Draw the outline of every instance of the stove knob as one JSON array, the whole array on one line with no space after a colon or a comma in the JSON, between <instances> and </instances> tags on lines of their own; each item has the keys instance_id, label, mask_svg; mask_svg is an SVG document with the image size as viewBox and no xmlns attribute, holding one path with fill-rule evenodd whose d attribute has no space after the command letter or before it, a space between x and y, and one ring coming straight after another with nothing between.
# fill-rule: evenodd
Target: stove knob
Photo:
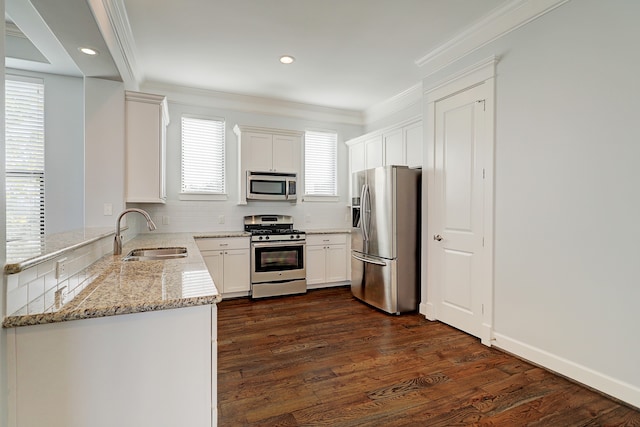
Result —
<instances>
[{"instance_id":1,"label":"stove knob","mask_svg":"<svg viewBox=\"0 0 640 427\"><path fill-rule=\"evenodd\" d=\"M269 240L271 238L269 236L265 236L265 240Z\"/></svg>"},{"instance_id":2,"label":"stove knob","mask_svg":"<svg viewBox=\"0 0 640 427\"><path fill-rule=\"evenodd\" d=\"M292 235L289 237L292 239L294 239L294 236Z\"/></svg>"},{"instance_id":3,"label":"stove knob","mask_svg":"<svg viewBox=\"0 0 640 427\"><path fill-rule=\"evenodd\" d=\"M258 239L259 240L263 240L263 236L259 236Z\"/></svg>"},{"instance_id":4,"label":"stove knob","mask_svg":"<svg viewBox=\"0 0 640 427\"><path fill-rule=\"evenodd\" d=\"M296 235L296 238L299 239L301 238L300 235Z\"/></svg>"}]
</instances>

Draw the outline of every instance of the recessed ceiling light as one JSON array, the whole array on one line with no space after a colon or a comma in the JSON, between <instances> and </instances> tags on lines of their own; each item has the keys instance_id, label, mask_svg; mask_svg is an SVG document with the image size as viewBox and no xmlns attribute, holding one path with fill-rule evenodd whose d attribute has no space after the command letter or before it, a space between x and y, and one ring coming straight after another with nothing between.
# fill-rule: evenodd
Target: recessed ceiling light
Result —
<instances>
[{"instance_id":1,"label":"recessed ceiling light","mask_svg":"<svg viewBox=\"0 0 640 427\"><path fill-rule=\"evenodd\" d=\"M98 55L98 51L92 48L86 47L81 47L77 49L79 50L79 51L87 55L93 56Z\"/></svg>"},{"instance_id":2,"label":"recessed ceiling light","mask_svg":"<svg viewBox=\"0 0 640 427\"><path fill-rule=\"evenodd\" d=\"M294 62L295 60L296 59L292 56L288 55L282 55L279 60L283 64L290 64Z\"/></svg>"}]
</instances>

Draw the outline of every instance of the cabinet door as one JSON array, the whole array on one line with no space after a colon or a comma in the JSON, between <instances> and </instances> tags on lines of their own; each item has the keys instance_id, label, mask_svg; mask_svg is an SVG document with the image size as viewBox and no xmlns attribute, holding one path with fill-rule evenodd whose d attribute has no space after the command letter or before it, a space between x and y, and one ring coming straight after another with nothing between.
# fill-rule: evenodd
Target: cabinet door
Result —
<instances>
[{"instance_id":1,"label":"cabinet door","mask_svg":"<svg viewBox=\"0 0 640 427\"><path fill-rule=\"evenodd\" d=\"M406 165L406 156L403 141L403 132L401 128L390 133L384 135L385 164L386 165Z\"/></svg>"},{"instance_id":2,"label":"cabinet door","mask_svg":"<svg viewBox=\"0 0 640 427\"><path fill-rule=\"evenodd\" d=\"M306 250L306 259L307 263L306 270L306 275L307 285L319 284L320 283L325 283L325 246L311 246L307 245Z\"/></svg>"},{"instance_id":3,"label":"cabinet door","mask_svg":"<svg viewBox=\"0 0 640 427\"><path fill-rule=\"evenodd\" d=\"M299 150L295 149L301 144L300 137L277 135L273 135L272 167L274 171L283 172L298 172L297 167L298 163L296 154Z\"/></svg>"},{"instance_id":4,"label":"cabinet door","mask_svg":"<svg viewBox=\"0 0 640 427\"><path fill-rule=\"evenodd\" d=\"M224 293L237 292L248 292L250 289L250 249L236 249L224 251Z\"/></svg>"},{"instance_id":5,"label":"cabinet door","mask_svg":"<svg viewBox=\"0 0 640 427\"><path fill-rule=\"evenodd\" d=\"M326 249L326 281L327 283L347 280L347 256L346 245L329 245Z\"/></svg>"},{"instance_id":6,"label":"cabinet door","mask_svg":"<svg viewBox=\"0 0 640 427\"><path fill-rule=\"evenodd\" d=\"M140 102L132 100L127 100L126 105L126 202L164 202L164 170L164 132L162 118L162 105L149 102Z\"/></svg>"},{"instance_id":7,"label":"cabinet door","mask_svg":"<svg viewBox=\"0 0 640 427\"><path fill-rule=\"evenodd\" d=\"M204 251L202 255L210 275L216 287L221 294L225 292L223 279L224 279L223 251Z\"/></svg>"},{"instance_id":8,"label":"cabinet door","mask_svg":"<svg viewBox=\"0 0 640 427\"><path fill-rule=\"evenodd\" d=\"M381 135L372 139L365 141L365 168L368 169L378 167L384 165L384 161L383 142Z\"/></svg>"},{"instance_id":9,"label":"cabinet door","mask_svg":"<svg viewBox=\"0 0 640 427\"><path fill-rule=\"evenodd\" d=\"M406 165L413 167L421 167L423 164L423 146L422 123L420 122L404 128L404 135L406 154Z\"/></svg>"},{"instance_id":10,"label":"cabinet door","mask_svg":"<svg viewBox=\"0 0 640 427\"><path fill-rule=\"evenodd\" d=\"M365 158L364 143L360 143L350 146L349 150L350 160L350 173L352 173L366 169L365 168Z\"/></svg>"},{"instance_id":11,"label":"cabinet door","mask_svg":"<svg viewBox=\"0 0 640 427\"><path fill-rule=\"evenodd\" d=\"M244 160L246 167L242 166L247 170L256 171L270 171L273 169L272 162L272 135L257 133L247 132L242 135L242 144L247 146L245 151L243 148L243 152L246 156Z\"/></svg>"}]
</instances>

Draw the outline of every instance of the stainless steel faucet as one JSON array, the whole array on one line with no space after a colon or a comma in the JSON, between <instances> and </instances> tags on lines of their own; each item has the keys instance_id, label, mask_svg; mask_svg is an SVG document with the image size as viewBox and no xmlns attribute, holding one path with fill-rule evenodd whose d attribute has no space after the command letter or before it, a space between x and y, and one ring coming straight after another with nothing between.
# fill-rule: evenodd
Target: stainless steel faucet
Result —
<instances>
[{"instance_id":1,"label":"stainless steel faucet","mask_svg":"<svg viewBox=\"0 0 640 427\"><path fill-rule=\"evenodd\" d=\"M134 208L130 208L124 210L118 217L116 224L116 229L115 234L113 254L116 255L120 255L122 252L122 239L120 233L120 225L122 217L126 214L130 212L137 212L144 216L146 220L149 231L152 231L156 229L156 226L147 212L141 209Z\"/></svg>"}]
</instances>

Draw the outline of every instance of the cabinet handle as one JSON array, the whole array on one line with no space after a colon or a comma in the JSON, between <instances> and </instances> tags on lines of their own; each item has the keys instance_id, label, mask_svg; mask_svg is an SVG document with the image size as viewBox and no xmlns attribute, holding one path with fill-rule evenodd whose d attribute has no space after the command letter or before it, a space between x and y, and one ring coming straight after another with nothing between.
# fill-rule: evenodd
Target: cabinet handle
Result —
<instances>
[{"instance_id":1,"label":"cabinet handle","mask_svg":"<svg viewBox=\"0 0 640 427\"><path fill-rule=\"evenodd\" d=\"M323 242L328 242L331 240L327 239L323 239Z\"/></svg>"},{"instance_id":2,"label":"cabinet handle","mask_svg":"<svg viewBox=\"0 0 640 427\"><path fill-rule=\"evenodd\" d=\"M223 247L228 246L228 243L221 243L220 246Z\"/></svg>"},{"instance_id":3,"label":"cabinet handle","mask_svg":"<svg viewBox=\"0 0 640 427\"><path fill-rule=\"evenodd\" d=\"M229 253L225 251L224 254L228 254Z\"/></svg>"}]
</instances>

